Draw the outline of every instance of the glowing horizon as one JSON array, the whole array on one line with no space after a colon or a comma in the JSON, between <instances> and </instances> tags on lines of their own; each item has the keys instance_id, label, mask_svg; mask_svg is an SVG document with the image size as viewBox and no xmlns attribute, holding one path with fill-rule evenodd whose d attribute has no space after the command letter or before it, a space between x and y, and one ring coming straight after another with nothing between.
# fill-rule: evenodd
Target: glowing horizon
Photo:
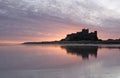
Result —
<instances>
[{"instance_id":1,"label":"glowing horizon","mask_svg":"<svg viewBox=\"0 0 120 78\"><path fill-rule=\"evenodd\" d=\"M10 40L11 41L7 40L0 40L1 43L16 43L29 42L33 42L31 41L35 42L48 41L58 41L66 37L68 33L69 34L77 32L81 32L81 29L80 31L72 30L74 31L70 30L72 31L67 31L62 33L58 33L52 36L49 36L44 38L42 37L43 38L39 37L30 38L26 38L23 40L12 40L14 41ZM99 33L99 30L98 33L98 38L103 40L112 39L117 39L113 37L111 38L105 37L107 36L103 33ZM110 36L110 34L106 35L109 36ZM92 32L91 29L90 31ZM95 31L96 31L96 30L95 29ZM58 34L58 35L57 36L57 34Z\"/></svg>"}]
</instances>

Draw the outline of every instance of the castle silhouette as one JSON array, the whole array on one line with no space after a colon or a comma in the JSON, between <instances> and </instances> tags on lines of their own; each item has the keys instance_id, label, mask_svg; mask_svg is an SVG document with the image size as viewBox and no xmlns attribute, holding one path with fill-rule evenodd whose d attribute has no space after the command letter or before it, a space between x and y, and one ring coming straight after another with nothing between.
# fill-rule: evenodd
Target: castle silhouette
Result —
<instances>
[{"instance_id":1,"label":"castle silhouette","mask_svg":"<svg viewBox=\"0 0 120 78\"><path fill-rule=\"evenodd\" d=\"M97 41L99 40L97 35L97 31L91 32L89 34L89 29L82 29L82 31L80 32L78 32L70 34L67 35L66 38L60 40L63 41L79 41L84 40Z\"/></svg>"}]
</instances>

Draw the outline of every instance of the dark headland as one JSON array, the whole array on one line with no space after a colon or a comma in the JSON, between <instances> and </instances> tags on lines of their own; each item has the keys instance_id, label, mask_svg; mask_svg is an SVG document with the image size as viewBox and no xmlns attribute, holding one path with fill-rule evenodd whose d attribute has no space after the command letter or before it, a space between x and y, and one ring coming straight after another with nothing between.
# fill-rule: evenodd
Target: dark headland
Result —
<instances>
[{"instance_id":1,"label":"dark headland","mask_svg":"<svg viewBox=\"0 0 120 78\"><path fill-rule=\"evenodd\" d=\"M98 36L97 31L91 32L89 32L89 29L82 29L82 31L81 32L77 32L75 33L69 34L64 38L59 41L50 41L36 42L25 42L22 44L120 44L120 39L113 39L103 40L98 38Z\"/></svg>"}]
</instances>

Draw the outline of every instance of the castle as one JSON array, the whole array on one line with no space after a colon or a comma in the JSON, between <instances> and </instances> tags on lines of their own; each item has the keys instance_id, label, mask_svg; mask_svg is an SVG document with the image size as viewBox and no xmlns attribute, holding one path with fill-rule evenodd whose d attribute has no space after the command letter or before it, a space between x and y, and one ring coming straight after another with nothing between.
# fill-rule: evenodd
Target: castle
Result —
<instances>
[{"instance_id":1,"label":"castle","mask_svg":"<svg viewBox=\"0 0 120 78\"><path fill-rule=\"evenodd\" d=\"M97 35L97 31L91 32L89 34L89 29L82 29L82 31L80 32L78 32L70 34L67 35L66 38L65 38L60 41L79 41L83 40L90 41L98 41L99 40Z\"/></svg>"}]
</instances>

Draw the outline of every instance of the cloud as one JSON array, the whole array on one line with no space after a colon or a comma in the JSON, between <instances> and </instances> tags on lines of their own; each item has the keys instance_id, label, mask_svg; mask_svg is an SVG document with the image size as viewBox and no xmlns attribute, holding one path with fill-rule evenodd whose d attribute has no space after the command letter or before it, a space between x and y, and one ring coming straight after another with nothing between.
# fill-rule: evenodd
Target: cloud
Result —
<instances>
[{"instance_id":1,"label":"cloud","mask_svg":"<svg viewBox=\"0 0 120 78\"><path fill-rule=\"evenodd\" d=\"M92 28L99 31L103 30L108 33L112 33L116 39L117 38L120 37L113 34L117 33L116 34L120 33L119 31L120 19L120 14L118 5L120 2L120 1L116 0L112 2L109 0L104 1L102 0L101 1L97 0L54 0L11 0L0 0L0 38L6 39L7 35L8 37L7 39L9 40L10 38L9 36L12 36L11 40L12 39L16 37L25 37L38 37L36 36L48 37L54 35L58 35L54 33L61 32L58 34L62 33L62 29L66 34L68 31L65 31L66 28L71 31L73 27L76 31L79 27L80 30L82 26L83 27ZM110 7L111 3L113 8Z\"/></svg>"}]
</instances>

